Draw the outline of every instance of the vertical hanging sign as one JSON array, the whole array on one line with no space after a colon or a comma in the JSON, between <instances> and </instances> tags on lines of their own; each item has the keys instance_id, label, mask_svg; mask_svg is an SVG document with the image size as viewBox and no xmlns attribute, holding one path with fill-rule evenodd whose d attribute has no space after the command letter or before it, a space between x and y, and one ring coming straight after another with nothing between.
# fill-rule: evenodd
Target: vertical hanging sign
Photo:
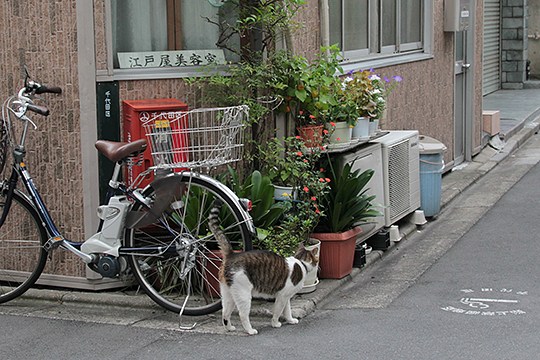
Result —
<instances>
[{"instance_id":1,"label":"vertical hanging sign","mask_svg":"<svg viewBox=\"0 0 540 360\"><path fill-rule=\"evenodd\" d=\"M98 82L96 87L97 97L97 131L98 139L114 141L120 141L120 117L119 94L118 82ZM103 155L99 154L98 164L99 170L100 203L104 204L106 201L107 190L108 184L114 168L114 164L110 160L106 159Z\"/></svg>"}]
</instances>

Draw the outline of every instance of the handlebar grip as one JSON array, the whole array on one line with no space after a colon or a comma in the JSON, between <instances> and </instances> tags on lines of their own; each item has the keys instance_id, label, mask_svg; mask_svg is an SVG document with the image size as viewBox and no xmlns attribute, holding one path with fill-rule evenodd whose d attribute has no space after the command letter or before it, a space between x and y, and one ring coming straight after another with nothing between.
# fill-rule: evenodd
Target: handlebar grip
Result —
<instances>
[{"instance_id":1,"label":"handlebar grip","mask_svg":"<svg viewBox=\"0 0 540 360\"><path fill-rule=\"evenodd\" d=\"M48 116L50 112L49 109L43 106L36 105L32 104L28 104L26 109L36 113L44 116Z\"/></svg>"},{"instance_id":2,"label":"handlebar grip","mask_svg":"<svg viewBox=\"0 0 540 360\"><path fill-rule=\"evenodd\" d=\"M59 87L55 86L51 86L41 85L40 87L36 89L35 93L37 94L48 93L53 93L60 94L62 93L62 89Z\"/></svg>"}]
</instances>

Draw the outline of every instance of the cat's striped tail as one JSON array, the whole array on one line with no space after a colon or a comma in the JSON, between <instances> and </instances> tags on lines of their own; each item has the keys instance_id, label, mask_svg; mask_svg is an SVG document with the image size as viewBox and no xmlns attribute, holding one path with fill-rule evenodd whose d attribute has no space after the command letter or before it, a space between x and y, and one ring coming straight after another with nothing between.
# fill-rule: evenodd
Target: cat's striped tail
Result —
<instances>
[{"instance_id":1,"label":"cat's striped tail","mask_svg":"<svg viewBox=\"0 0 540 360\"><path fill-rule=\"evenodd\" d=\"M208 226L210 230L214 235L218 243L220 249L225 257L232 253L233 251L232 247L223 231L220 227L220 221L219 217L220 211L222 204L222 200L216 199L210 212L208 219Z\"/></svg>"}]
</instances>

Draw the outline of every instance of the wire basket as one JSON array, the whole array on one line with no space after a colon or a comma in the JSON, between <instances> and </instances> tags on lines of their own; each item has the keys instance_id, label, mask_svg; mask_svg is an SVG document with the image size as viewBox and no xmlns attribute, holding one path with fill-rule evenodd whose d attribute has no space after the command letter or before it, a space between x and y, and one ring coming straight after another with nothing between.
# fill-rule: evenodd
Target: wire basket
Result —
<instances>
[{"instance_id":1,"label":"wire basket","mask_svg":"<svg viewBox=\"0 0 540 360\"><path fill-rule=\"evenodd\" d=\"M151 152L154 164L152 169L205 168L210 168L241 160L243 150L243 129L249 117L249 108L245 105L231 107L215 108L204 108L185 111L177 111L156 113L142 124L151 147Z\"/></svg>"}]
</instances>

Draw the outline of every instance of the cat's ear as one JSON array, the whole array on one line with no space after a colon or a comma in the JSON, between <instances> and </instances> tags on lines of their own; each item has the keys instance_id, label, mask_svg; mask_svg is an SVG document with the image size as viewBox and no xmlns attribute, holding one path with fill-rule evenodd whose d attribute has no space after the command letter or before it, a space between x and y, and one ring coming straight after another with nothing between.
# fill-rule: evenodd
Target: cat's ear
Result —
<instances>
[{"instance_id":1,"label":"cat's ear","mask_svg":"<svg viewBox=\"0 0 540 360\"><path fill-rule=\"evenodd\" d=\"M312 249L311 252L314 256L318 256L319 254L319 248L316 247Z\"/></svg>"}]
</instances>

